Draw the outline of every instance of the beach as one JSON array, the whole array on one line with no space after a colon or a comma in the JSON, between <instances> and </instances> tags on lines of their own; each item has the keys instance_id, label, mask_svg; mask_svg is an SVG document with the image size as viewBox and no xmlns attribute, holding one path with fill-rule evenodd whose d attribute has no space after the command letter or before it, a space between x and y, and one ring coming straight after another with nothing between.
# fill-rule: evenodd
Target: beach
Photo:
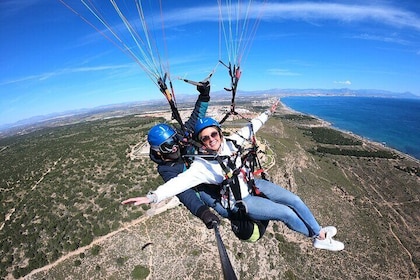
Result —
<instances>
[{"instance_id":1,"label":"beach","mask_svg":"<svg viewBox=\"0 0 420 280\"><path fill-rule=\"evenodd\" d=\"M415 159L420 160L420 126L417 125L420 118L420 99L406 99L365 97L325 96L318 97L306 96L282 97L282 104L289 109L328 122L332 128L362 138L366 141L381 145L385 148L390 148Z\"/></svg>"},{"instance_id":2,"label":"beach","mask_svg":"<svg viewBox=\"0 0 420 280\"><path fill-rule=\"evenodd\" d=\"M280 103L277 111L281 114L300 114L309 116L317 120L319 124L315 124L318 126L328 127L336 130L355 138L363 142L363 145L374 147L376 149L381 149L389 151L394 153L398 155L399 157L407 159L416 163L420 165L420 160L411 155L408 154L391 147L390 147L383 143L375 141L349 131L344 130L333 126L330 122L320 118L320 117L306 113L300 112L290 107L285 104L280 99Z\"/></svg>"}]
</instances>

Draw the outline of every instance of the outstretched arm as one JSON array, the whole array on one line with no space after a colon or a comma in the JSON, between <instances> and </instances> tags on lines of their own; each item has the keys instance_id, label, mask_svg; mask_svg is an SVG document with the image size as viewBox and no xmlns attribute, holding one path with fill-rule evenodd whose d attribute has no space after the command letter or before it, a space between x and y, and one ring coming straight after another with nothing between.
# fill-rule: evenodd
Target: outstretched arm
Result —
<instances>
[{"instance_id":1,"label":"outstretched arm","mask_svg":"<svg viewBox=\"0 0 420 280\"><path fill-rule=\"evenodd\" d=\"M176 195L186 190L194 187L200 184L205 183L214 184L219 182L214 182L214 175L212 178L210 171L202 164L197 164L196 160L187 171L179 174L165 183L161 185L154 191L153 191L147 195L148 200L144 197L137 197L125 200L123 204L134 203L138 205L146 203L157 203L165 199Z\"/></svg>"},{"instance_id":2,"label":"outstretched arm","mask_svg":"<svg viewBox=\"0 0 420 280\"><path fill-rule=\"evenodd\" d=\"M191 114L190 118L188 120L185 124L186 128L191 131L194 129L197 119L205 117L207 109L208 109L208 103L210 99L210 84L207 80L206 82L202 82L198 85L197 86L197 91L201 93L200 94L195 104L194 110Z\"/></svg>"},{"instance_id":3,"label":"outstretched arm","mask_svg":"<svg viewBox=\"0 0 420 280\"><path fill-rule=\"evenodd\" d=\"M126 200L122 201L122 204L132 204L137 206L138 205L144 204L148 204L152 202L147 196L145 197L138 197L130 198Z\"/></svg>"},{"instance_id":4,"label":"outstretched arm","mask_svg":"<svg viewBox=\"0 0 420 280\"><path fill-rule=\"evenodd\" d=\"M281 100L277 99L274 104L273 104L269 110L272 115L276 110L280 102L280 101Z\"/></svg>"},{"instance_id":5,"label":"outstretched arm","mask_svg":"<svg viewBox=\"0 0 420 280\"><path fill-rule=\"evenodd\" d=\"M246 139L250 139L252 135L258 131L268 119L276 110L279 103L279 102L278 98L275 103L268 109L257 117L251 120L251 124L248 125L239 130L238 132L230 137L228 138L236 140L239 145L241 145L245 140Z\"/></svg>"},{"instance_id":6,"label":"outstretched arm","mask_svg":"<svg viewBox=\"0 0 420 280\"><path fill-rule=\"evenodd\" d=\"M220 224L220 219L213 213L211 211L208 206L203 204L198 210L196 213L194 213L197 217L201 219L206 226L206 227L210 229L212 228L214 223ZM136 206L153 202L153 199L149 199L150 195L149 195L145 197L138 197L130 198L121 202L123 205L128 204L132 204Z\"/></svg>"}]
</instances>

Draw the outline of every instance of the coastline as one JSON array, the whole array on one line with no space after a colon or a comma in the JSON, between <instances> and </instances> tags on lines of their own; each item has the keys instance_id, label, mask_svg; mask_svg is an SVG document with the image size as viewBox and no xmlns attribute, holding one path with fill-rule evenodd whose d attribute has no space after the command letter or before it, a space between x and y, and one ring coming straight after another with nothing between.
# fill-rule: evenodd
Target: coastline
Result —
<instances>
[{"instance_id":1,"label":"coastline","mask_svg":"<svg viewBox=\"0 0 420 280\"><path fill-rule=\"evenodd\" d=\"M338 128L334 126L329 122L315 115L310 114L301 112L291 108L287 106L280 100L278 112L282 111L287 114L297 114L309 116L315 119L320 122L320 126L324 127L328 127L341 132L357 139L361 141L365 145L372 146L378 149L383 149L394 153L401 157L420 165L420 159L418 159L413 156L391 147L387 146L387 145L367 138L349 131Z\"/></svg>"},{"instance_id":2,"label":"coastline","mask_svg":"<svg viewBox=\"0 0 420 280\"><path fill-rule=\"evenodd\" d=\"M47 138L34 134L21 138L2 152L5 178L16 178L14 182L7 181L11 191L4 192L7 211L14 218L7 221L3 230L4 239L11 248L4 257L12 260L6 269L11 280L15 275L25 279L81 279L87 276L94 278L130 278L136 266L149 273L147 277L165 279L170 275L176 278L210 279L220 272L220 260L213 234L183 206L143 219L149 208L121 207L120 202L127 193L148 191L150 185L157 184L156 169L143 159L128 160L129 151L127 147L144 140L143 136L154 120L147 121L137 115L131 115L125 118L88 122L70 129L58 129ZM412 169L413 162L394 153L396 159L311 153L311 148L324 144L311 137L307 137L302 128L316 127L329 131L331 125L319 118L309 119L308 114L303 114L279 104L278 111L260 132L261 140L266 139L276 161L268 172L269 178L300 195L322 224L332 224L339 229L337 239L346 243L344 252L332 253L317 251L306 237L289 229L282 222L271 222L264 237L256 243L241 242L233 234L228 223L221 223L221 233L235 270L244 275L256 275L269 279L295 278L310 279L315 274L324 279L375 279L379 276L388 279L419 279L418 250L420 180L417 163ZM29 198L34 215L44 219L33 219L25 224L27 236L21 239L22 225L27 216L25 211L14 211L15 203L22 195ZM57 160L57 151L64 157L42 183L42 192L31 190L32 184L25 186L32 174L41 174ZM42 268L24 276L32 267L26 264L36 264L43 256L33 252L32 248L42 253L53 247L57 248L56 259L52 259ZM94 225L103 225L110 229L81 244L80 236L89 237ZM45 215L43 193L51 193L56 199L49 214ZM256 116L270 104L252 103L249 116ZM376 143L362 138L363 150ZM214 106L211 111L218 119L223 111ZM63 246L58 236L67 236L69 241ZM46 159L29 165L32 159L42 157ZM93 162L98 163L97 168L85 168ZM74 243L78 245L68 250L63 249ZM14 170L28 170L20 175ZM73 149L71 153L62 154L66 149ZM134 146L133 151L139 151L140 146ZM68 223L74 224L73 228L65 227ZM40 240L39 234L48 237ZM86 211L91 206L94 212ZM350 133L352 138L360 136ZM356 149L362 143L355 143ZM116 209L112 214L108 209Z\"/></svg>"}]
</instances>

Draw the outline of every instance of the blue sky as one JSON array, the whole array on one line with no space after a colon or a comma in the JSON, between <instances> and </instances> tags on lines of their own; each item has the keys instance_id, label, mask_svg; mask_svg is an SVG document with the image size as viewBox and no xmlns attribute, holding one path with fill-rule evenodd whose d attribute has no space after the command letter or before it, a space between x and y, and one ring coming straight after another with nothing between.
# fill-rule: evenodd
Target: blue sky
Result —
<instances>
[{"instance_id":1,"label":"blue sky","mask_svg":"<svg viewBox=\"0 0 420 280\"><path fill-rule=\"evenodd\" d=\"M416 0L374 1L357 1L280 1L252 2L257 8L248 15L251 24L256 17L260 19L257 31L254 36L245 37L243 42L251 42L245 49L241 63L242 75L237 89L244 90L323 88L376 89L420 94L420 2ZM59 1L43 0L2 0L0 4L0 64L0 125L8 124L31 117L81 108L89 108L110 104L164 98L153 81L135 61ZM176 94L195 94L195 87L180 81L179 77L199 81L213 71L212 90L221 90L230 85L227 69L219 64L218 59L226 63L230 60L224 42L220 38L218 1L175 1L163 0L161 9L148 5L159 1L142 1L149 29L159 48L160 59L170 74ZM67 2L82 15L90 14L74 0ZM104 28L91 17L90 22L103 32ZM110 25L116 25L117 21L109 20ZM161 29L163 18L164 34Z\"/></svg>"}]
</instances>

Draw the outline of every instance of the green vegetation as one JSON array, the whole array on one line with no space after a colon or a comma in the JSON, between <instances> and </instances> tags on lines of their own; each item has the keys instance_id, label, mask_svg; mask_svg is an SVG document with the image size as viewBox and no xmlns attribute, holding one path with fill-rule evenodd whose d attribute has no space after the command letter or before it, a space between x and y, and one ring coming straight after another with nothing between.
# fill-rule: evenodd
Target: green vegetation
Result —
<instances>
[{"instance_id":1,"label":"green vegetation","mask_svg":"<svg viewBox=\"0 0 420 280\"><path fill-rule=\"evenodd\" d=\"M146 279L150 272L148 268L140 265L137 265L132 272L131 275L134 279Z\"/></svg>"},{"instance_id":2,"label":"green vegetation","mask_svg":"<svg viewBox=\"0 0 420 280\"><path fill-rule=\"evenodd\" d=\"M101 247L98 245L94 245L91 250L91 254L94 256L100 255L99 254Z\"/></svg>"},{"instance_id":3,"label":"green vegetation","mask_svg":"<svg viewBox=\"0 0 420 280\"><path fill-rule=\"evenodd\" d=\"M276 118L277 118L285 120L288 120L296 122L301 122L316 121L316 119L315 118L308 115L298 114L284 114L286 115L276 116Z\"/></svg>"},{"instance_id":4,"label":"green vegetation","mask_svg":"<svg viewBox=\"0 0 420 280\"><path fill-rule=\"evenodd\" d=\"M291 270L287 270L284 274L284 279L290 280L294 280L298 279Z\"/></svg>"},{"instance_id":5,"label":"green vegetation","mask_svg":"<svg viewBox=\"0 0 420 280\"><path fill-rule=\"evenodd\" d=\"M338 147L324 147L320 146L315 149L316 150L310 151L313 153L337 155L348 156L362 157L379 158L391 159L396 158L395 154L391 152L383 150L377 151L369 151L361 150L349 149L345 149Z\"/></svg>"},{"instance_id":6,"label":"green vegetation","mask_svg":"<svg viewBox=\"0 0 420 280\"><path fill-rule=\"evenodd\" d=\"M414 174L419 177L420 177L420 166L399 166L397 165L394 167L402 171L406 172L410 174Z\"/></svg>"},{"instance_id":7,"label":"green vegetation","mask_svg":"<svg viewBox=\"0 0 420 280\"><path fill-rule=\"evenodd\" d=\"M116 260L117 265L119 266L123 266L126 261L127 258L125 257L118 257Z\"/></svg>"},{"instance_id":8,"label":"green vegetation","mask_svg":"<svg viewBox=\"0 0 420 280\"><path fill-rule=\"evenodd\" d=\"M360 145L363 143L359 140L356 140L356 139L348 136L339 131L326 127L312 127L304 129L306 133L305 134L311 137L318 143L323 144L346 145Z\"/></svg>"},{"instance_id":9,"label":"green vegetation","mask_svg":"<svg viewBox=\"0 0 420 280\"><path fill-rule=\"evenodd\" d=\"M7 272L13 271L14 277L21 277L33 270L54 261L66 252L88 245L96 238L107 234L120 227L121 223L129 221L142 215L144 209L128 209L121 206L120 201L128 196L145 194L149 189L158 185L161 181L154 172L154 165L147 160L131 161L128 157L130 147L145 140L145 136L150 126L162 119L129 116L125 117L87 122L53 128L47 128L24 135L18 135L0 140L0 147L8 147L0 153L0 184L2 188L0 195L0 222L5 221L4 227L0 232L1 247L0 278L5 276ZM93 247L93 254L99 254L99 247Z\"/></svg>"},{"instance_id":10,"label":"green vegetation","mask_svg":"<svg viewBox=\"0 0 420 280\"><path fill-rule=\"evenodd\" d=\"M220 279L222 275L213 231L209 230L182 206L136 222L122 230L123 224L143 216L150 206L123 206L119 204L123 198L144 194L162 182L156 173L155 166L146 156L130 160L130 151L137 143L145 141L145 132L160 118L141 118L132 116L92 121L44 129L0 140L0 227L0 266L0 278L22 278L34 269L52 263L62 256L66 258L48 269L35 273L30 279L161 279ZM276 114L258 133L258 140L267 147L265 165L273 166L267 171L271 179L298 194L310 208L322 225L332 224L338 227L337 239L345 241L346 250L334 253L312 249L311 240L290 230L282 222L271 222L264 237L256 243L241 242L232 234L228 220L223 220L219 229L239 279L378 279L416 279L420 257L418 248L419 164L400 156L396 157L379 145L371 145L353 136L325 127L317 119L302 115L285 115ZM111 232L106 238L97 239ZM149 243L154 245L142 247Z\"/></svg>"},{"instance_id":11,"label":"green vegetation","mask_svg":"<svg viewBox=\"0 0 420 280\"><path fill-rule=\"evenodd\" d=\"M378 158L393 159L397 156L392 152L383 149L379 150L367 150L362 147L362 141L342 132L328 127L303 127L304 134L312 138L318 145L311 150L308 151L314 154L326 155L324 154L347 156L361 157L374 158Z\"/></svg>"}]
</instances>

